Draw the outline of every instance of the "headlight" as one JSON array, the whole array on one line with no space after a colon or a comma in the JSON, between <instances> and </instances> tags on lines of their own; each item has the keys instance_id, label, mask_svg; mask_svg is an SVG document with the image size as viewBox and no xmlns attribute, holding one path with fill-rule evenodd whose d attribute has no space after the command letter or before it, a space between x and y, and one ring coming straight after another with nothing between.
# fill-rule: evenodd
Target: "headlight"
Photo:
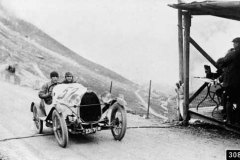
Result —
<instances>
[{"instance_id":1,"label":"headlight","mask_svg":"<svg viewBox=\"0 0 240 160\"><path fill-rule=\"evenodd\" d=\"M70 106L79 105L81 101L81 97L79 95L75 94L74 95L73 94L69 100L69 104Z\"/></svg>"},{"instance_id":2,"label":"headlight","mask_svg":"<svg viewBox=\"0 0 240 160\"><path fill-rule=\"evenodd\" d=\"M108 92L104 92L101 96L101 100L105 103L109 103L112 99L111 94Z\"/></svg>"}]
</instances>

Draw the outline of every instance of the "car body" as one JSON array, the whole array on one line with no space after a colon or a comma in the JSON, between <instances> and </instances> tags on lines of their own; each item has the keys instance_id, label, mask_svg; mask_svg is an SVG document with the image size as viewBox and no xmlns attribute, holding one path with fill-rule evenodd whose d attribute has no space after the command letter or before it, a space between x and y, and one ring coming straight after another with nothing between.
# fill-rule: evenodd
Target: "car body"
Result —
<instances>
[{"instance_id":1,"label":"car body","mask_svg":"<svg viewBox=\"0 0 240 160\"><path fill-rule=\"evenodd\" d=\"M52 103L49 105L47 105L42 98L40 103L32 102L31 107L31 112L33 112L33 119L38 132L40 135L43 131L43 123L44 121L47 127L53 128L54 133L56 138L58 142L61 147L66 147L68 143L69 138L68 133L77 134L90 134L105 129L110 129L115 140L121 140L124 136L126 131L127 123L125 107L127 103L126 103L122 97L118 97L114 99L111 98L111 94L108 92L103 93L100 99L96 94L96 93L77 83L72 83L70 84L59 84L54 87L52 93Z\"/></svg>"}]
</instances>

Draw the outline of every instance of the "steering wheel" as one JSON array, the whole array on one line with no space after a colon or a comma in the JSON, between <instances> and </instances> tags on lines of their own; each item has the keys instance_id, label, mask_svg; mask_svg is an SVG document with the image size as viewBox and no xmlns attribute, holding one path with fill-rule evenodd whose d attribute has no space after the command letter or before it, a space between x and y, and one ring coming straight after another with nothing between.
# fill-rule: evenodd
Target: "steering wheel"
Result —
<instances>
[{"instance_id":1,"label":"steering wheel","mask_svg":"<svg viewBox=\"0 0 240 160\"><path fill-rule=\"evenodd\" d=\"M55 86L56 85L61 83L58 82L56 83L54 83L49 86L47 92L49 93L53 91L51 89L51 91L49 90Z\"/></svg>"}]
</instances>

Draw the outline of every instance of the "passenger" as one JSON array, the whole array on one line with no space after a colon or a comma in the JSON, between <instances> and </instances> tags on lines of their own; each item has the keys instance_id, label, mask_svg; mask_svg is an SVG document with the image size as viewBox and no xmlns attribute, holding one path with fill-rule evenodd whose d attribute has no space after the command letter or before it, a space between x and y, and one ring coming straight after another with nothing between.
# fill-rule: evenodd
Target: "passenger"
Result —
<instances>
[{"instance_id":1,"label":"passenger","mask_svg":"<svg viewBox=\"0 0 240 160\"><path fill-rule=\"evenodd\" d=\"M225 86L226 101L227 101L226 105L227 117L225 121L228 123L232 122L235 123L240 123L240 76L240 37L238 37L232 40L234 48L230 49L226 55L223 59L223 64L226 68L224 77L223 82ZM232 104L236 104L236 107L232 107L235 106ZM234 113L233 115L233 110L235 110Z\"/></svg>"},{"instance_id":2,"label":"passenger","mask_svg":"<svg viewBox=\"0 0 240 160\"><path fill-rule=\"evenodd\" d=\"M73 83L77 83L74 79L73 74L70 72L66 72L65 76L65 80L62 81L63 84Z\"/></svg>"},{"instance_id":3,"label":"passenger","mask_svg":"<svg viewBox=\"0 0 240 160\"><path fill-rule=\"evenodd\" d=\"M54 71L53 70L50 74L51 81L46 83L47 84L44 84L39 92L39 98L43 99L44 100L46 104L51 104L52 102L52 91L55 85L56 86L58 83L59 85L58 78L59 80L59 76L58 72ZM44 107L43 105L42 107ZM40 105L41 107L41 104Z\"/></svg>"}]
</instances>

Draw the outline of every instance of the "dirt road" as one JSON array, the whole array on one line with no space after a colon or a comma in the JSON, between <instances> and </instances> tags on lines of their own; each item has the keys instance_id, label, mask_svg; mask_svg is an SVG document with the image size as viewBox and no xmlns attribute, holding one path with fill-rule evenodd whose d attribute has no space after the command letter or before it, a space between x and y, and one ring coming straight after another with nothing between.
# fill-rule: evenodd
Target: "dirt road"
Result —
<instances>
[{"instance_id":1,"label":"dirt road","mask_svg":"<svg viewBox=\"0 0 240 160\"><path fill-rule=\"evenodd\" d=\"M147 110L148 109L148 105L144 99L139 95L139 91L141 90L137 90L136 92L135 90L135 94L141 102L143 107ZM159 114L156 112L151 108L149 108L149 113L154 115L165 120L169 119L163 115ZM160 107L162 107L161 105ZM163 109L165 109L164 107Z\"/></svg>"},{"instance_id":2,"label":"dirt road","mask_svg":"<svg viewBox=\"0 0 240 160\"><path fill-rule=\"evenodd\" d=\"M83 136L70 135L69 144L67 148L63 148L59 147L56 141L51 129L44 128L44 134L47 136L40 136L25 138L20 138L35 135L36 132L33 129L32 115L29 108L31 101L38 100L37 95L37 91L30 88L23 87L0 81L0 94L1 100L0 111L0 159L21 160L79 160L111 160L173 160L177 159L188 160L225 160L225 149L240 149L240 138L235 136L222 136L223 132L226 135L225 131L217 132L214 134L197 128L169 127L161 123L161 121L152 119L148 120L136 115L127 114L128 126L129 127L123 140L119 142L114 140L109 130L101 131L91 135ZM137 126L157 126L160 128L134 128Z\"/></svg>"}]
</instances>

